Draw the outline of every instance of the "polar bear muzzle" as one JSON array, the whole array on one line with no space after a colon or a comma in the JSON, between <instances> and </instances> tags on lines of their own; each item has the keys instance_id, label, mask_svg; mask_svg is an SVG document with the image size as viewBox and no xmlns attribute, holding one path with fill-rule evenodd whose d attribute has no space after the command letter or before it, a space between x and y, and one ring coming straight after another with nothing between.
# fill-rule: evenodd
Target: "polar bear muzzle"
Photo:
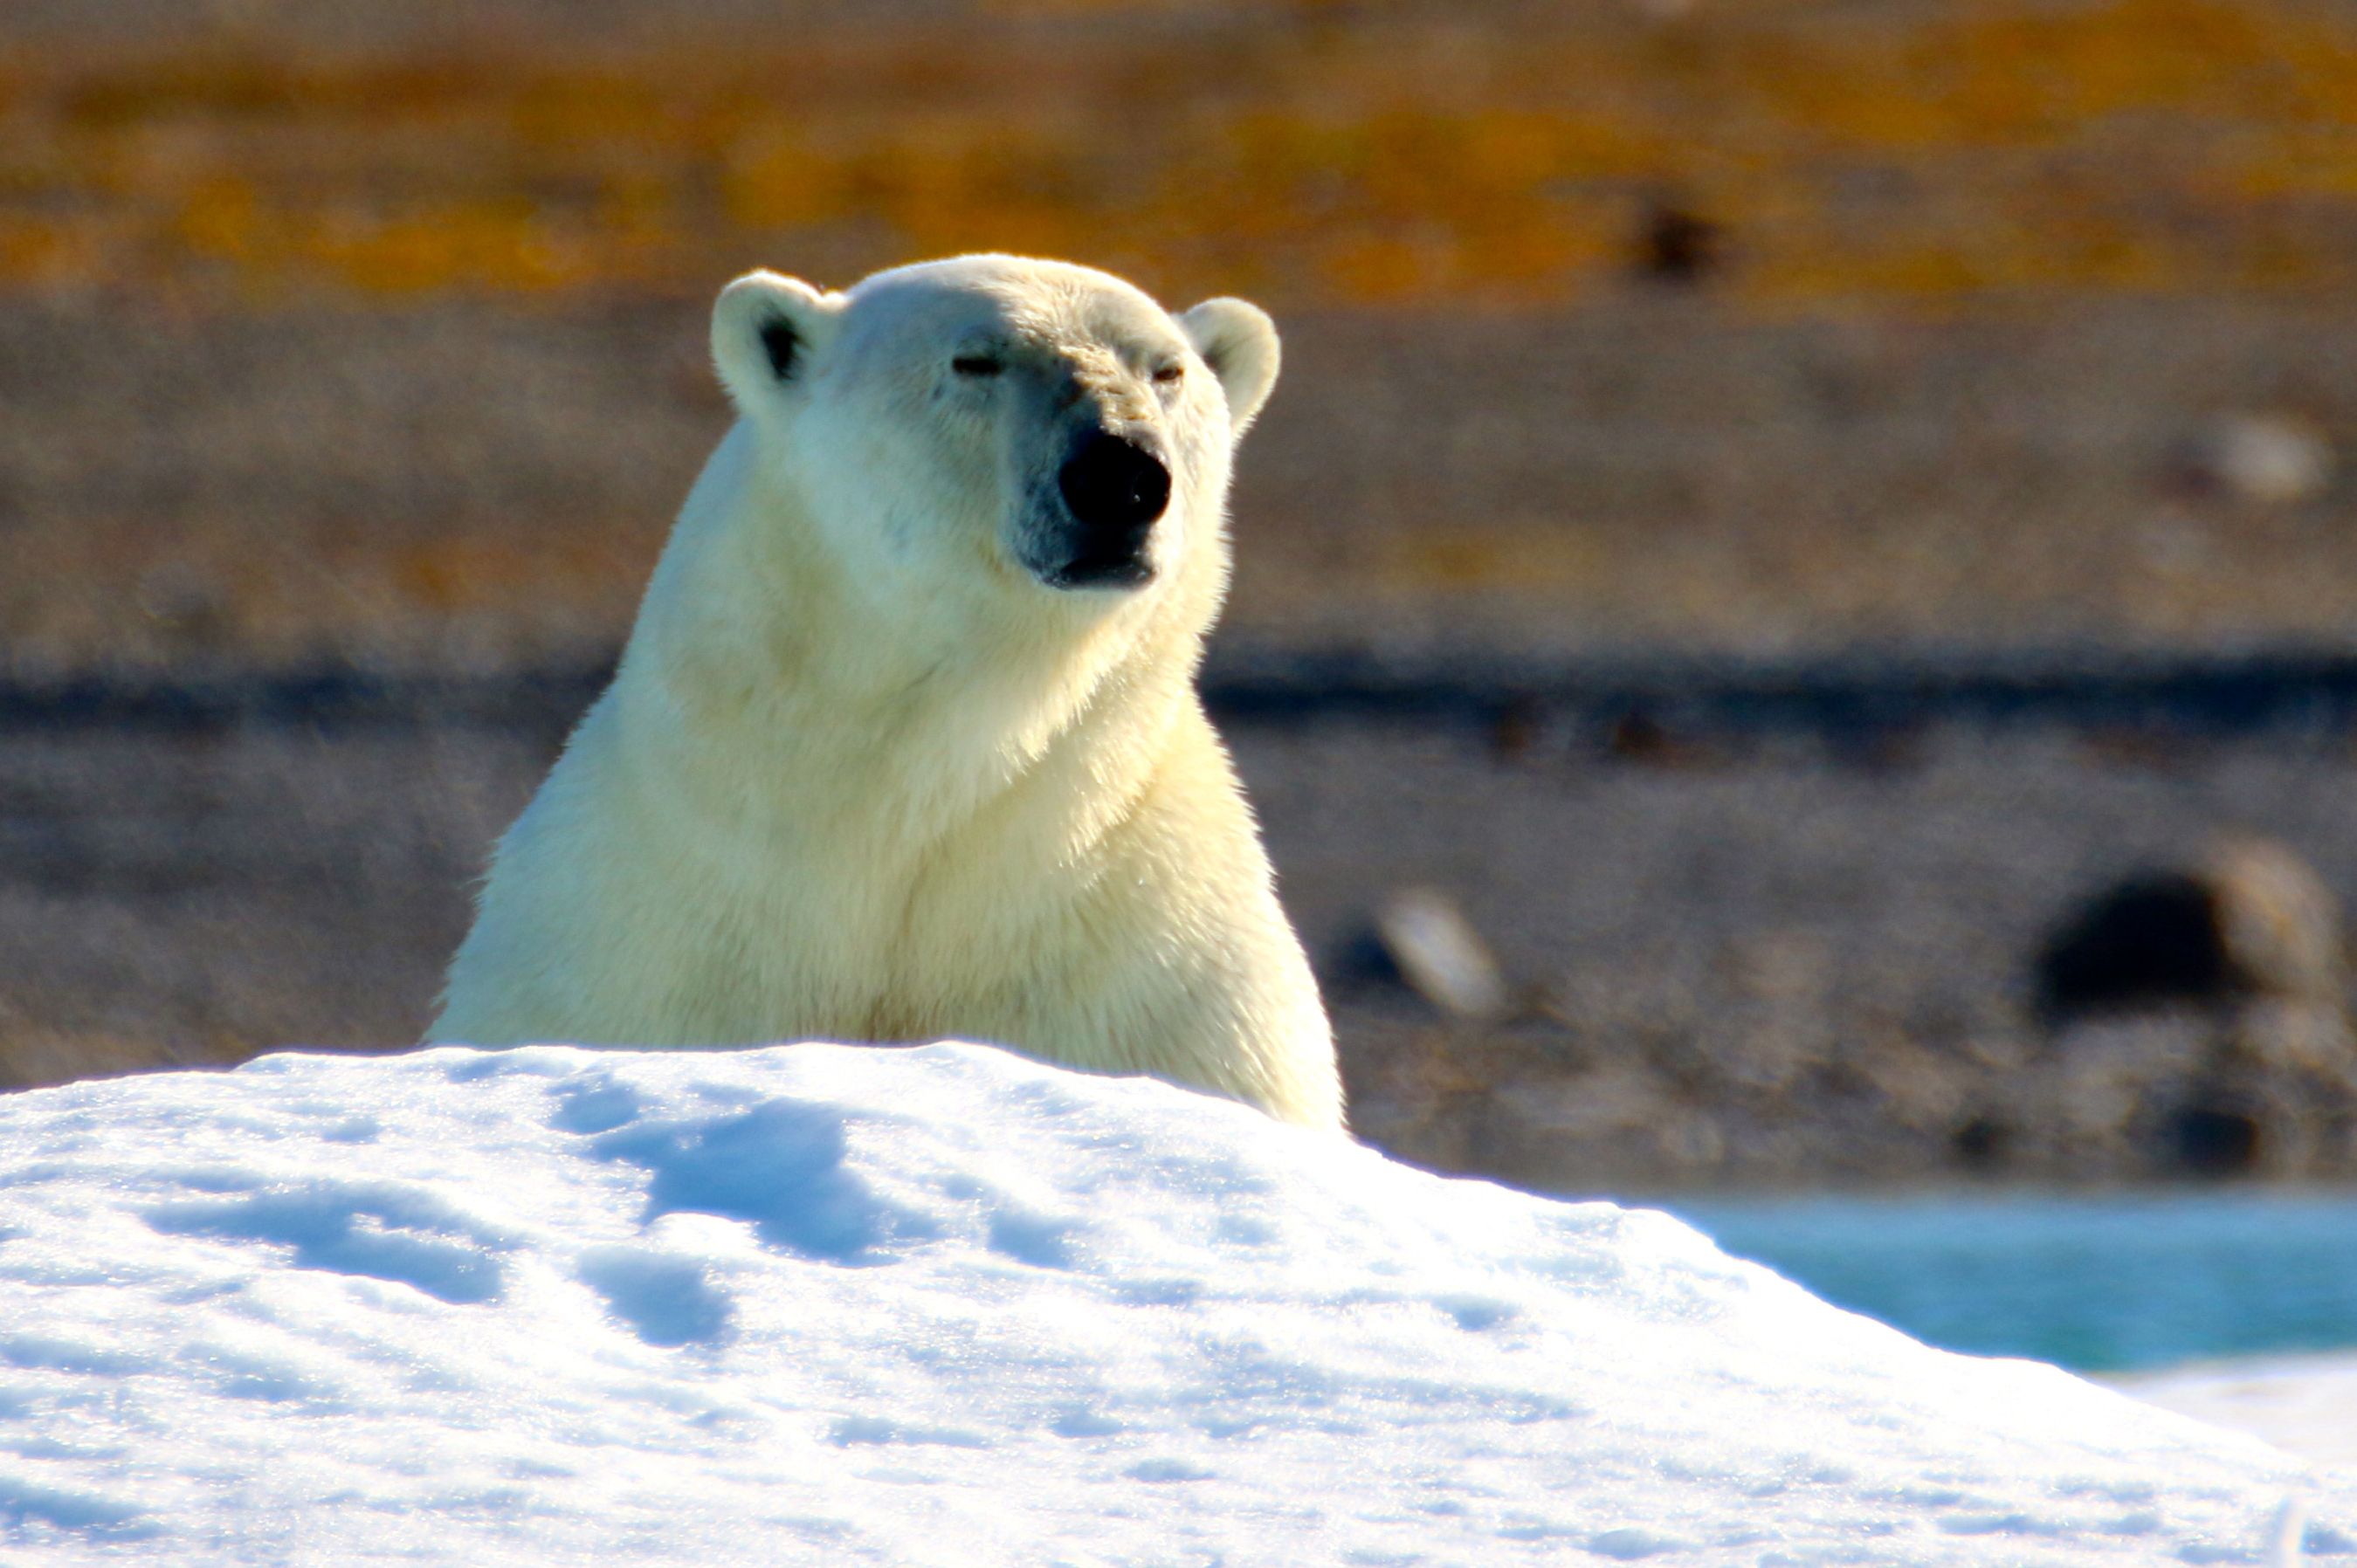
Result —
<instances>
[{"instance_id":1,"label":"polar bear muzzle","mask_svg":"<svg viewBox=\"0 0 2357 1568\"><path fill-rule=\"evenodd\" d=\"M1057 483L1066 515L1045 545L1046 561L1034 568L1044 583L1060 589L1136 587L1150 580L1155 571L1146 551L1154 525L1167 511L1171 488L1170 472L1160 456L1142 444L1098 429L1081 436L1060 471Z\"/></svg>"}]
</instances>

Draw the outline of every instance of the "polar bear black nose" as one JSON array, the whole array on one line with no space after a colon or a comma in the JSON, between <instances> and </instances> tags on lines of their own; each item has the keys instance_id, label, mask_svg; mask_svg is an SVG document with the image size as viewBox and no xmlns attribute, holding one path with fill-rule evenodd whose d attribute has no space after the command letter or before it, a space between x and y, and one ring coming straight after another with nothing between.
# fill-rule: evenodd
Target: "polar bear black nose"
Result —
<instances>
[{"instance_id":1,"label":"polar bear black nose","mask_svg":"<svg viewBox=\"0 0 2357 1568\"><path fill-rule=\"evenodd\" d=\"M1153 453L1128 440L1103 432L1092 432L1082 442L1060 472L1060 490L1074 520L1086 531L1110 535L1150 526L1166 510L1170 489L1169 471Z\"/></svg>"},{"instance_id":2,"label":"polar bear black nose","mask_svg":"<svg viewBox=\"0 0 2357 1568\"><path fill-rule=\"evenodd\" d=\"M1155 454L1135 442L1098 430L1082 437L1059 473L1059 489L1073 525L1062 560L1047 575L1057 586L1134 586L1152 577L1145 549L1152 527L1167 509L1170 492L1169 470Z\"/></svg>"}]
</instances>

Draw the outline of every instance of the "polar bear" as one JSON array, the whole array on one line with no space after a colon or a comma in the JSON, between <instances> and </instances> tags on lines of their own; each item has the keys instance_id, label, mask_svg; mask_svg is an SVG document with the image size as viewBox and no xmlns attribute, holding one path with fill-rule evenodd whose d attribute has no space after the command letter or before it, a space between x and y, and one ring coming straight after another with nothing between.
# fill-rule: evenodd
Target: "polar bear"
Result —
<instances>
[{"instance_id":1,"label":"polar bear","mask_svg":"<svg viewBox=\"0 0 2357 1568\"><path fill-rule=\"evenodd\" d=\"M1268 396L1280 360L1274 324L1251 304L1216 297L1175 317L1119 278L1071 264L984 254L888 270L838 294L764 271L729 284L712 315L712 353L738 417L694 486L653 575L617 674L496 853L429 1041L713 1046L790 1039L984 1039L1083 1069L1145 1073L1211 1090L1312 1127L1340 1128L1343 1105L1329 1023L1228 757L1204 714L1192 680L1230 572L1224 517L1232 449Z\"/></svg>"}]
</instances>

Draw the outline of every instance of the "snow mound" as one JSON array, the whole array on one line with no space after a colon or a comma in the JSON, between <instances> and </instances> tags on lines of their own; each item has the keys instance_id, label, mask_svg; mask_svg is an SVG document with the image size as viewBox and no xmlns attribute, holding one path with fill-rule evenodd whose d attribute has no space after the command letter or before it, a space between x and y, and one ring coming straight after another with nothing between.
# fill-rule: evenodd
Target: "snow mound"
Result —
<instances>
[{"instance_id":1,"label":"snow mound","mask_svg":"<svg viewBox=\"0 0 2357 1568\"><path fill-rule=\"evenodd\" d=\"M433 1050L393 1059L278 1055L241 1069L83 1084L0 1100L0 1542L10 1563L117 1559L194 1563L1428 1564L1647 1559L1744 1564L2266 1561L2287 1498L2305 1505L2307 1552L2357 1560L2357 1510L2347 1489L2281 1454L2033 1364L1956 1358L1826 1305L1663 1216L1439 1179L1240 1108L1146 1081L1082 1077L974 1046L891 1050L808 1046L726 1053Z\"/></svg>"}]
</instances>

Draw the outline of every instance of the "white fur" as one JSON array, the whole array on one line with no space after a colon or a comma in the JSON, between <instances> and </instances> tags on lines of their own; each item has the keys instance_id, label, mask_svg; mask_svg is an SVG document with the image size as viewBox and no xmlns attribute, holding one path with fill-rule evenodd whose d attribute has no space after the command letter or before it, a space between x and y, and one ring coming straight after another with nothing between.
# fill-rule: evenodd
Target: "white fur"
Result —
<instances>
[{"instance_id":1,"label":"white fur","mask_svg":"<svg viewBox=\"0 0 2357 1568\"><path fill-rule=\"evenodd\" d=\"M1118 278L1064 263L974 256L880 273L843 295L759 272L730 285L714 310L715 360L741 415L695 484L652 579L619 672L498 853L429 1039L499 1046L534 1040L703 1047L793 1038L991 1040L1082 1069L1149 1073L1232 1095L1294 1122L1339 1128L1342 1103L1328 1024L1227 756L1203 714L1192 679L1229 571L1224 514L1232 447L1275 381L1277 338L1265 316L1242 301L1211 300L1175 318ZM1073 432L1092 424L1163 446L1173 494L1149 545L1154 578L1140 588L1055 589L1025 564ZM792 355L781 379L762 344L765 327ZM958 355L1003 363L997 376L957 373Z\"/></svg>"}]
</instances>

